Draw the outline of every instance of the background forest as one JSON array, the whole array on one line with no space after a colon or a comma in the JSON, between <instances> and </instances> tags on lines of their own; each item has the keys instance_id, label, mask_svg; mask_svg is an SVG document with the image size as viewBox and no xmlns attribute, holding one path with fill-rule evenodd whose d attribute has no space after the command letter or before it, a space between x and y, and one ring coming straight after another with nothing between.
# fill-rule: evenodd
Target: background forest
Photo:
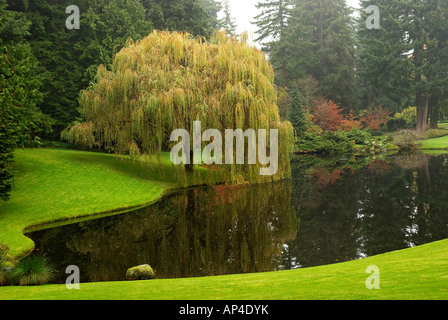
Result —
<instances>
[{"instance_id":1,"label":"background forest","mask_svg":"<svg viewBox=\"0 0 448 320\"><path fill-rule=\"evenodd\" d=\"M428 128L436 128L439 121L445 118L448 95L448 2L443 0L360 0L361 9L356 13L342 0L260 0L257 6L260 13L255 17L249 17L258 28L256 39L274 67L278 96L278 106L282 120L290 120L296 131L296 152L348 151L350 140L361 146L374 135L380 136L392 131L412 128L422 133ZM217 29L225 29L229 35L235 32L236 24L227 1L207 0L118 0L76 1L80 11L80 30L70 30L65 27L67 16L66 9L70 1L58 0L0 0L0 198L6 201L13 181L11 166L14 148L21 146L60 145L60 135L65 128L83 120L84 115L79 106L80 91L93 85L99 65L110 66L115 55L126 45L129 38L136 42L155 30L183 31L209 40ZM380 9L379 28L368 28L366 22L372 14L365 9L374 4Z\"/></svg>"}]
</instances>

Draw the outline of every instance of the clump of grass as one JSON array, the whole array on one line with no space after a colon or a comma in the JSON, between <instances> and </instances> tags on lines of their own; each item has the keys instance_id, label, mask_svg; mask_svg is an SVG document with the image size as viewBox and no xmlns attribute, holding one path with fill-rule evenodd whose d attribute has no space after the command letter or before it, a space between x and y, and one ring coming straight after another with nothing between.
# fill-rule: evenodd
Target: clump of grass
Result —
<instances>
[{"instance_id":1,"label":"clump of grass","mask_svg":"<svg viewBox=\"0 0 448 320\"><path fill-rule=\"evenodd\" d=\"M54 274L54 269L51 265L46 257L42 256L30 256L20 261L18 264L17 264L12 272L11 277L12 283L16 285L24 286L31 285L39 285L47 283L53 278Z\"/></svg>"},{"instance_id":2,"label":"clump of grass","mask_svg":"<svg viewBox=\"0 0 448 320\"><path fill-rule=\"evenodd\" d=\"M7 250L8 250L6 246L0 245L0 286L3 286L8 284L9 282L7 273L5 269L6 268L7 256Z\"/></svg>"}]
</instances>

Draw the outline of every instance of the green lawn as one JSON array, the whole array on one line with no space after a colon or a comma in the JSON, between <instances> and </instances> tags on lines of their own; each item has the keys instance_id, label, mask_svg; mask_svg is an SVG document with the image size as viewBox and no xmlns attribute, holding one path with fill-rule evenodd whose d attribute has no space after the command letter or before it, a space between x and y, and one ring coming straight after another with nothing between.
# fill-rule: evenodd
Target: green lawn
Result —
<instances>
[{"instance_id":1,"label":"green lawn","mask_svg":"<svg viewBox=\"0 0 448 320\"><path fill-rule=\"evenodd\" d=\"M25 228L61 220L76 219L101 213L124 209L151 203L157 200L167 191L174 188L182 187L182 179L176 178L177 171L172 165L169 159L169 153L163 153L160 160L140 161L109 154L57 149L17 149L15 153L15 183L9 202L0 202L0 243L7 245L10 249L10 255L14 257L21 256L33 249L34 243L22 234Z\"/></svg>"},{"instance_id":2,"label":"green lawn","mask_svg":"<svg viewBox=\"0 0 448 320\"><path fill-rule=\"evenodd\" d=\"M426 300L448 300L448 239L426 245L389 253L365 259L325 266L288 271L183 279L165 279L144 281L91 283L80 284L80 290L69 290L63 285L47 285L36 287L0 287L0 300L12 299L16 300L27 299L62 300L87 300L91 299L104 300L137 300L141 299L154 300L330 300ZM367 289L365 282L370 274L366 274L366 268L373 264L379 268L379 289Z\"/></svg>"},{"instance_id":3,"label":"green lawn","mask_svg":"<svg viewBox=\"0 0 448 320\"><path fill-rule=\"evenodd\" d=\"M448 239L439 242L356 261L326 266L289 271L184 279L96 283L81 284L81 290L69 290L63 285L53 285L22 287L0 287L0 300L9 299L162 299L170 300L191 299L247 299L252 300L295 299L448 299ZM175 170L169 161L169 154L163 154L160 164L148 166L146 162L105 154L66 150L44 149L16 150L16 182L10 201L0 205L0 242L10 246L12 255L16 256L27 252L33 248L33 242L23 235L23 230L28 227L70 218L74 219L120 208L128 208L155 201L171 188L181 187ZM376 265L380 271L380 290L368 290L364 284L368 276L365 268L370 265ZM193 184L190 178L186 184Z\"/></svg>"},{"instance_id":4,"label":"green lawn","mask_svg":"<svg viewBox=\"0 0 448 320\"><path fill-rule=\"evenodd\" d=\"M441 137L430 139L424 140L419 142L418 145L419 149L436 149L440 150L448 148L448 135L446 135Z\"/></svg>"}]
</instances>

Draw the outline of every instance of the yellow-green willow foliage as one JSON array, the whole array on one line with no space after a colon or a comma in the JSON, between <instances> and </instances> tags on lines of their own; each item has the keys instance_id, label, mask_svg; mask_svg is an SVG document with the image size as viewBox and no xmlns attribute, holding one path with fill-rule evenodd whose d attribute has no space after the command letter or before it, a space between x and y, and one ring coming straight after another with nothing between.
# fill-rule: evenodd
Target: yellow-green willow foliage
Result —
<instances>
[{"instance_id":1,"label":"yellow-green willow foliage","mask_svg":"<svg viewBox=\"0 0 448 320\"><path fill-rule=\"evenodd\" d=\"M130 43L116 55L109 70L103 66L99 67L94 86L81 93L80 103L85 115L86 123L76 125L65 132L66 138L72 142L86 144L90 146L96 145L116 153L151 154L170 149L175 143L170 142L170 133L176 129L186 129L192 134L193 121L201 121L203 130L211 128L220 130L224 136L224 129L268 129L279 129L279 169L275 177L267 177L276 180L289 176L289 149L292 144L293 130L290 122L280 122L277 104L277 96L273 68L261 51L247 44L247 37L243 36L239 39L229 37L224 33L218 33L208 42L201 38L195 38L188 34L155 31L147 37L135 43ZM235 183L259 181L266 178L259 175L259 165L235 165L224 169L229 173L228 182Z\"/></svg>"}]
</instances>

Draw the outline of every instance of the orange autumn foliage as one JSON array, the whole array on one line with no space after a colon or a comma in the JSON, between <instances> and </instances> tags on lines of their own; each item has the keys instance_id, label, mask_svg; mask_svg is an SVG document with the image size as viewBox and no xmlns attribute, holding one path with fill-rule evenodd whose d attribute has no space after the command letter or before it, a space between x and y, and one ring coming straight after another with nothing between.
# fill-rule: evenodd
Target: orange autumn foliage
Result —
<instances>
[{"instance_id":1,"label":"orange autumn foliage","mask_svg":"<svg viewBox=\"0 0 448 320\"><path fill-rule=\"evenodd\" d=\"M391 113L390 111L386 110L383 109L381 105L373 110L369 111L367 111L365 116L360 119L364 123L365 127L369 128L373 130L377 130L384 125L387 121Z\"/></svg>"},{"instance_id":2,"label":"orange autumn foliage","mask_svg":"<svg viewBox=\"0 0 448 320\"><path fill-rule=\"evenodd\" d=\"M341 113L345 110L339 107L332 101L322 97L314 100L313 116L313 120L322 130L327 131L336 131L341 130L348 131L352 129L360 129L362 125L360 121L356 120L352 110L349 115L344 115Z\"/></svg>"},{"instance_id":3,"label":"orange autumn foliage","mask_svg":"<svg viewBox=\"0 0 448 320\"><path fill-rule=\"evenodd\" d=\"M355 119L356 116L355 115L353 111L351 111L349 115L344 116L344 118L341 123L341 129L345 131L349 131L353 129L360 129L362 128L362 124L361 121Z\"/></svg>"}]
</instances>

